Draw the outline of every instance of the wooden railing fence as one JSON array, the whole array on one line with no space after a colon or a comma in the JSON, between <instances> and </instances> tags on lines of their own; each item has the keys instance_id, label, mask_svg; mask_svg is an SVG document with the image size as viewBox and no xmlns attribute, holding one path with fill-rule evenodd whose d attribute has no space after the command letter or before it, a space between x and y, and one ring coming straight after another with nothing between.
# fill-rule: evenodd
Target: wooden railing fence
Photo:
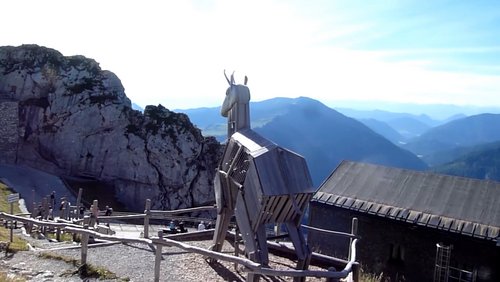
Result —
<instances>
[{"instance_id":1,"label":"wooden railing fence","mask_svg":"<svg viewBox=\"0 0 500 282\"><path fill-rule=\"evenodd\" d=\"M337 281L342 278L347 278L347 281L359 281L359 266L356 260L356 246L358 239L356 232L357 228L357 219L353 219L353 233L344 233L326 230L308 226L303 227L317 231L330 233L351 238L349 260L344 268L340 272L333 269L327 271L307 270L297 270L293 269L285 270L278 270L267 267L243 257L216 252L187 244L164 236L163 231L159 231L157 237L149 238L149 219L160 219L190 212L217 209L213 206L200 207L168 211L156 211L150 210L150 201L146 201L146 208L144 214L135 214L108 216L99 217L99 221L116 220L122 220L144 218L144 227L143 238L132 238L120 236L103 234L95 231L94 226L97 218L94 214L99 214L97 207L97 201L93 202L94 209L91 216L87 215L81 220L76 220L83 225L75 224L65 220L57 222L34 219L0 212L0 218L12 221L22 222L30 226L35 226L55 229L57 234L57 240L61 231L69 232L81 235L81 265L86 264L90 237L114 242L127 243L139 243L148 245L155 251L155 258L154 281L160 281L160 268L162 256L162 247L177 247L187 251L195 253L218 260L222 260L237 264L244 266L244 271L267 276L312 277L327 278L331 281ZM205 234L214 230L208 230L204 231L195 231L190 234L200 233Z\"/></svg>"}]
</instances>

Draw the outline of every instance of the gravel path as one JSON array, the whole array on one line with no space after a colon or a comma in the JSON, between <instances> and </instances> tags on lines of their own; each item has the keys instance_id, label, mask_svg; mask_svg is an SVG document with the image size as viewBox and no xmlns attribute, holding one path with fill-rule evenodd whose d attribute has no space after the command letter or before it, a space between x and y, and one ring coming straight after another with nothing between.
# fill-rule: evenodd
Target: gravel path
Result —
<instances>
[{"instance_id":1,"label":"gravel path","mask_svg":"<svg viewBox=\"0 0 500 282\"><path fill-rule=\"evenodd\" d=\"M59 249L62 247L74 247L79 245L70 242L62 243L52 243L45 239L39 240L25 236L25 238L35 250L20 252L0 258L0 272L5 272L11 278L21 277L26 281L100 281L95 279L81 279L77 273L78 267L60 260L43 258L39 256L41 251L79 260L81 255L80 248L70 249ZM179 248L173 247L164 247L161 268L160 281L245 281L246 275L240 266L236 271L232 263L221 261L215 264L208 264L202 255L187 252ZM154 281L154 273L155 253L146 245L138 244L116 244L111 246L91 248L88 251L88 263L92 265L102 267L116 274L119 278L108 281ZM0 179L12 187L25 198L30 198L34 189L38 193L35 197L40 198L55 190L57 195L65 195L69 193L59 179L50 175L31 169L14 166L0 165ZM291 269L296 265L293 261L270 254L270 267L277 269ZM207 249L211 244L211 240L191 241L185 243ZM260 281L292 281L291 277L263 277ZM223 248L223 252L234 255L234 249L227 241ZM315 278L309 278L305 281L322 281ZM310 269L321 269L311 265ZM115 230L118 234L124 230ZM140 234L140 228L135 231ZM21 232L17 231L18 235L22 236ZM59 250L50 250L58 247Z\"/></svg>"},{"instance_id":2,"label":"gravel path","mask_svg":"<svg viewBox=\"0 0 500 282\"><path fill-rule=\"evenodd\" d=\"M46 240L36 240L32 238L28 240L35 246L36 251L19 252L0 261L0 270L8 273L10 277L23 277L28 281L103 281L94 279L83 279L78 276L77 267L65 262L53 259L47 259L39 257L40 249L47 249L46 252L79 260L81 253L80 248L70 249L48 250L56 247L75 246L75 243L50 243ZM161 268L160 281L245 281L246 275L240 266L236 271L233 264L222 261L213 265L209 264L201 255L187 252L177 247L164 247ZM116 244L111 246L88 248L88 263L92 265L102 267L116 274L119 278L108 281L153 281L155 256L151 249L146 245L140 244ZM282 257L270 255L270 267L278 269L294 268L295 262ZM204 248L209 248L211 240L203 241L190 241L185 243ZM260 281L292 281L291 277L263 277ZM231 254L235 253L232 245L226 242L222 251ZM316 278L308 278L307 281L323 281ZM311 265L310 269L321 269Z\"/></svg>"}]
</instances>

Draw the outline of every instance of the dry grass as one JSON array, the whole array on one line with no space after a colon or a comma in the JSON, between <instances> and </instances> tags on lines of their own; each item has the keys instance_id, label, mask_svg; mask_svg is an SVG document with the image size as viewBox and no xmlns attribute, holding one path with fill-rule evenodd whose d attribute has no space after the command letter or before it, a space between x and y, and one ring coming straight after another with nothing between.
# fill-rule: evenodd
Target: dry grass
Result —
<instances>
[{"instance_id":1,"label":"dry grass","mask_svg":"<svg viewBox=\"0 0 500 282\"><path fill-rule=\"evenodd\" d=\"M0 281L5 282L24 282L27 280L23 278L22 277L18 277L12 278L8 277L7 273L1 272L0 273Z\"/></svg>"},{"instance_id":2,"label":"dry grass","mask_svg":"<svg viewBox=\"0 0 500 282\"><path fill-rule=\"evenodd\" d=\"M7 201L7 195L14 193L11 189L4 184L0 182L0 211L5 212L10 212L10 205ZM13 236L13 241L10 245L8 251L13 252L27 250L27 246L26 242L17 236ZM0 227L0 241L10 241L10 229L4 227L3 223ZM19 207L18 203L14 203L13 208L14 213L20 213L21 211Z\"/></svg>"},{"instance_id":3,"label":"dry grass","mask_svg":"<svg viewBox=\"0 0 500 282\"><path fill-rule=\"evenodd\" d=\"M38 256L45 259L60 260L66 263L71 264L75 266L79 266L78 270L74 273L68 273L70 276L77 273L82 277L89 278L95 278L107 280L108 279L118 279L116 274L104 268L91 265L92 264L81 265L79 260L73 258L55 254L48 252L43 252ZM122 279L123 281L127 281L126 279Z\"/></svg>"},{"instance_id":4,"label":"dry grass","mask_svg":"<svg viewBox=\"0 0 500 282\"><path fill-rule=\"evenodd\" d=\"M359 276L361 282L383 282L383 273L382 273L378 275L370 273L365 273L361 268L360 276L360 278Z\"/></svg>"}]
</instances>

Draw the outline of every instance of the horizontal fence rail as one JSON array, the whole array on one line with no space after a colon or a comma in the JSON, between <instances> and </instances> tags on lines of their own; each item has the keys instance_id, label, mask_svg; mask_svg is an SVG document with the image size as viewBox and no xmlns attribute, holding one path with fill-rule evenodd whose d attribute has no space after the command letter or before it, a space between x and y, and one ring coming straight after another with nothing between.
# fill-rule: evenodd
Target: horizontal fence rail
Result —
<instances>
[{"instance_id":1,"label":"horizontal fence rail","mask_svg":"<svg viewBox=\"0 0 500 282\"><path fill-rule=\"evenodd\" d=\"M113 235L108 235L97 232L88 224L91 222L91 217L87 215L82 219L70 221L66 220L61 220L58 222L28 218L23 216L14 215L0 212L0 217L7 220L16 221L38 226L56 228L58 232L62 230L81 235L81 263L86 265L89 239L91 237L113 242L146 244L156 253L155 266L155 281L159 281L159 269L162 255L161 250L163 246L172 247L177 247L181 249L215 259L240 264L244 267L244 271L261 275L270 276L310 277L338 279L347 277L352 273L358 271L358 264L356 261L356 245L358 241L358 237L353 230L353 234L322 229L305 225L301 225L308 229L347 237L351 238L349 259L343 270L339 271L329 270L297 270L293 269L283 270L272 269L243 257L239 257L218 252L190 245L173 239L169 236L163 237L163 231L158 231L158 237L153 238L149 238L147 232L144 232L144 238L135 238ZM98 216L99 220L110 219L131 219L144 218L145 231L149 229L149 219L170 217L185 213L207 210L215 210L216 206L207 206L169 211L154 211L149 209L150 202L146 202L146 211L142 214L126 214L115 212L121 215L102 216ZM200 233L205 235L207 231L212 232L214 230L207 230L205 231L197 231L191 232L191 236ZM83 221L83 225L75 224Z\"/></svg>"}]
</instances>

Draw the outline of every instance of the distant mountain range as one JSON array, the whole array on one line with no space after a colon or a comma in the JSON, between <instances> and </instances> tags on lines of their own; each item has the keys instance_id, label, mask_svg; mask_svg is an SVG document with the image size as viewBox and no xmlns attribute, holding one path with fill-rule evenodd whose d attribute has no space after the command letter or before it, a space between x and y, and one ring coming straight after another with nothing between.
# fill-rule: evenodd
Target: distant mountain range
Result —
<instances>
[{"instance_id":1,"label":"distant mountain range","mask_svg":"<svg viewBox=\"0 0 500 282\"><path fill-rule=\"evenodd\" d=\"M435 172L465 177L483 179L489 179L497 181L500 181L500 142L495 142L486 145L479 149L468 153L453 161L433 168Z\"/></svg>"},{"instance_id":2,"label":"distant mountain range","mask_svg":"<svg viewBox=\"0 0 500 282\"><path fill-rule=\"evenodd\" d=\"M451 117L458 115L463 117L466 116L477 115L483 113L500 113L500 106L481 106L463 105L441 104L425 104L405 103L391 102L369 101L333 101L327 104L327 105L341 112L340 108L355 109L358 111L370 112L376 110L395 113L404 113L414 115L419 115L424 114L435 120L445 121ZM377 118L373 116L372 118Z\"/></svg>"},{"instance_id":3,"label":"distant mountain range","mask_svg":"<svg viewBox=\"0 0 500 282\"><path fill-rule=\"evenodd\" d=\"M401 144L412 138L417 137L431 128L448 122L457 119L465 117L463 114L456 114L445 119L441 120L434 119L424 114L413 114L397 112L391 112L379 110L359 110L344 108L334 108L343 114L361 121L371 128L371 129L387 138L396 144ZM391 132L386 128L389 127L398 133L397 140L393 139L396 137L393 132ZM368 120L375 120L379 123L376 124L371 121L365 122ZM381 123L386 124L383 127Z\"/></svg>"},{"instance_id":4,"label":"distant mountain range","mask_svg":"<svg viewBox=\"0 0 500 282\"><path fill-rule=\"evenodd\" d=\"M465 171L470 171L470 175L482 176L476 171L490 171L492 162L483 162L484 157L479 152L496 149L496 141L500 141L500 114L481 114L470 116L457 113L442 120L438 120L422 114L396 113L379 110L366 111L341 108L337 111L309 98L302 97L297 99L279 98L251 103L251 113L252 127L266 137L305 156L308 161L315 183L321 182L335 167L343 159L371 162L392 166L416 169L425 169L427 165L446 173L450 169L455 173L461 168ZM180 111L188 114L193 123L201 129L205 135L216 136L222 143L226 138L226 119L220 116L219 107L184 110ZM483 177L489 177L495 173L483 173ZM463 164L475 164L472 168ZM434 105L433 109L437 111L439 106ZM448 105L449 110L454 108Z\"/></svg>"},{"instance_id":5,"label":"distant mountain range","mask_svg":"<svg viewBox=\"0 0 500 282\"><path fill-rule=\"evenodd\" d=\"M267 138L282 146L290 149L304 156L308 163L315 185L319 185L343 159L374 163L410 169L422 170L427 168L426 164L411 153L398 147L357 120L349 118L313 99L302 97L296 99L286 98L276 98L260 102L250 103L252 128ZM206 134L210 132L217 132L220 140L225 138L225 119L220 116L218 108L201 108L181 111L188 115L193 123L197 125Z\"/></svg>"},{"instance_id":6,"label":"distant mountain range","mask_svg":"<svg viewBox=\"0 0 500 282\"><path fill-rule=\"evenodd\" d=\"M390 141L397 145L399 145L403 143L405 143L407 138L402 135L397 131L386 123L372 118L369 118L365 119L357 119L375 132L381 135Z\"/></svg>"},{"instance_id":7,"label":"distant mountain range","mask_svg":"<svg viewBox=\"0 0 500 282\"><path fill-rule=\"evenodd\" d=\"M442 125L433 128L424 133L420 136L411 140L403 147L424 158L431 158L439 152L448 151L459 148L475 146L500 140L500 114L481 114L452 121Z\"/></svg>"}]
</instances>

